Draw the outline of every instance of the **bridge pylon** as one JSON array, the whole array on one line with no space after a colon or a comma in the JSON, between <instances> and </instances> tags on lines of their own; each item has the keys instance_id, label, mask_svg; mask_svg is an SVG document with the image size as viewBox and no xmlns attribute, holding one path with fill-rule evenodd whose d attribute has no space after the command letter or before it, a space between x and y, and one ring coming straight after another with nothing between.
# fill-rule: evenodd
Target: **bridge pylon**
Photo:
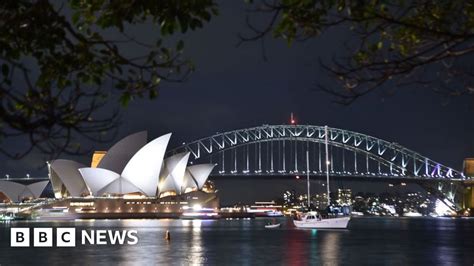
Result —
<instances>
[{"instance_id":1,"label":"bridge pylon","mask_svg":"<svg viewBox=\"0 0 474 266\"><path fill-rule=\"evenodd\" d=\"M464 182L463 205L463 209L469 211L471 216L474 216L474 180L465 180Z\"/></svg>"}]
</instances>

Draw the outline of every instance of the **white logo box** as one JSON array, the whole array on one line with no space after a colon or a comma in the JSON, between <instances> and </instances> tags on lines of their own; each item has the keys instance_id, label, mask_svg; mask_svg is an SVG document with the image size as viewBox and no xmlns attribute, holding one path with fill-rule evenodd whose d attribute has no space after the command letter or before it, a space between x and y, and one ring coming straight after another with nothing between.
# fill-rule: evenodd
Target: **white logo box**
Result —
<instances>
[{"instance_id":1,"label":"white logo box","mask_svg":"<svg viewBox=\"0 0 474 266\"><path fill-rule=\"evenodd\" d=\"M33 247L53 247L53 243L54 235L53 228L32 228L32 231L30 228L11 228L10 241L10 247L30 247L31 239L33 240ZM55 241L57 247L76 247L76 228L56 228L56 243ZM31 230L33 235L30 238Z\"/></svg>"}]
</instances>

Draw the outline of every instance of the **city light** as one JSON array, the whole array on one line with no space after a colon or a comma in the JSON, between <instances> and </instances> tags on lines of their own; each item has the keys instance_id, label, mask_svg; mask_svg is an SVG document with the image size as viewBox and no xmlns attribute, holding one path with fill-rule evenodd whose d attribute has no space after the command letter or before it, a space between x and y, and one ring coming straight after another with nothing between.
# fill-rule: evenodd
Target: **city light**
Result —
<instances>
[{"instance_id":1,"label":"city light","mask_svg":"<svg viewBox=\"0 0 474 266\"><path fill-rule=\"evenodd\" d=\"M452 213L451 209L443 202L439 199L437 199L435 205L435 213L440 216L449 215Z\"/></svg>"}]
</instances>

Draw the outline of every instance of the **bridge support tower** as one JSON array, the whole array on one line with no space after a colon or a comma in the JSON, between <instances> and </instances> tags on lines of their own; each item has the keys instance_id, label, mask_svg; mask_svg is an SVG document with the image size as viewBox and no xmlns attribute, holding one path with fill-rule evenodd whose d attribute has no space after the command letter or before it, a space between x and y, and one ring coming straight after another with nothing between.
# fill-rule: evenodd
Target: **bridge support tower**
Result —
<instances>
[{"instance_id":1,"label":"bridge support tower","mask_svg":"<svg viewBox=\"0 0 474 266\"><path fill-rule=\"evenodd\" d=\"M474 216L474 178L473 180L474 174L474 158L465 158L463 164L463 172L465 176L470 177L472 177L469 179L464 181L463 202L463 209L469 211L470 216Z\"/></svg>"},{"instance_id":2,"label":"bridge support tower","mask_svg":"<svg viewBox=\"0 0 474 266\"><path fill-rule=\"evenodd\" d=\"M474 180L468 180L464 181L464 195L463 209L470 211L470 216L474 216Z\"/></svg>"}]
</instances>

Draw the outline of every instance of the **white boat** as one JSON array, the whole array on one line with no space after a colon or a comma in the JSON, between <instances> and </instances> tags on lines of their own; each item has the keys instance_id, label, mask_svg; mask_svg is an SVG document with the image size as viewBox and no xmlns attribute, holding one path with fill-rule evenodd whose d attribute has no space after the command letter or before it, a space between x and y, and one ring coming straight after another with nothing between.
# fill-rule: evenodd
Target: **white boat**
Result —
<instances>
[{"instance_id":1,"label":"white boat","mask_svg":"<svg viewBox=\"0 0 474 266\"><path fill-rule=\"evenodd\" d=\"M270 229L278 228L282 225L279 223L275 224L269 224L265 225L265 228Z\"/></svg>"},{"instance_id":2,"label":"white boat","mask_svg":"<svg viewBox=\"0 0 474 266\"><path fill-rule=\"evenodd\" d=\"M350 220L350 216L343 217L327 218L323 218L315 212L308 212L299 220L293 220L294 224L297 228L330 229L346 229ZM329 176L329 163L328 134L328 129L325 125L325 144L326 166L326 175L327 201L328 207L330 204L330 199ZM309 149L306 152L307 170L306 168L307 176L307 190L308 208L310 205L310 188L309 175L310 171L309 166Z\"/></svg>"},{"instance_id":3,"label":"white boat","mask_svg":"<svg viewBox=\"0 0 474 266\"><path fill-rule=\"evenodd\" d=\"M317 212L310 212L303 216L301 220L295 220L294 225L299 228L304 228L327 229L343 229L347 228L350 218L349 216L345 217L328 218L324 219L318 218Z\"/></svg>"}]
</instances>

